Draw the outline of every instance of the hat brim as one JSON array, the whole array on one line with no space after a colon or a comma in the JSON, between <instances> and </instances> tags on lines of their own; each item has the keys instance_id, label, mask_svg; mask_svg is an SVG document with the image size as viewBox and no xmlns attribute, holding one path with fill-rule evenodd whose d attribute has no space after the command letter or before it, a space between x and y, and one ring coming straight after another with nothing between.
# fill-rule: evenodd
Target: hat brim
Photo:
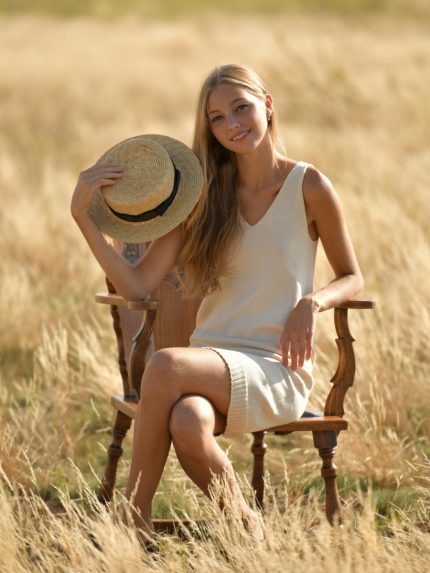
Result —
<instances>
[{"instance_id":1,"label":"hat brim","mask_svg":"<svg viewBox=\"0 0 430 573\"><path fill-rule=\"evenodd\" d=\"M163 146L170 156L181 175L178 191L173 202L164 214L148 221L138 222L128 222L119 218L110 210L103 197L103 191L99 189L95 193L90 210L90 214L95 223L100 230L111 237L129 243L139 243L153 240L166 234L185 220L196 204L200 195L203 185L203 174L198 158L184 143L170 137L158 134L146 134L124 140L104 153L97 163L102 163L115 156L115 149L128 141L144 140L151 140Z\"/></svg>"}]
</instances>

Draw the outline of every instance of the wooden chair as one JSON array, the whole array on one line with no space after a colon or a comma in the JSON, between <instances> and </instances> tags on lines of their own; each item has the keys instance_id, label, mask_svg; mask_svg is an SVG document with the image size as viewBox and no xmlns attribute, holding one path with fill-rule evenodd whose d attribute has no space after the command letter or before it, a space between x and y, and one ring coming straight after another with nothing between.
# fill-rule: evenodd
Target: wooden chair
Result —
<instances>
[{"instance_id":1,"label":"wooden chair","mask_svg":"<svg viewBox=\"0 0 430 573\"><path fill-rule=\"evenodd\" d=\"M123 384L123 394L114 396L111 401L114 409L112 442L108 449L108 460L97 498L103 503L109 502L113 495L118 461L122 454L122 442L136 415L141 380L146 362L153 351L170 346L189 346L189 337L195 326L195 317L200 301L181 299L175 288L175 282L169 275L152 295L150 300L127 302L115 292L113 287L107 278L108 292L96 294L96 301L110 305L118 347L118 361ZM251 448L254 459L252 483L258 506L264 510L264 456L266 451L265 434L271 432L277 435L283 435L298 431L312 431L314 444L322 460L321 474L325 481L326 509L327 520L332 524L336 513L340 521L342 510L336 483L336 467L333 461L339 432L348 428L348 422L344 417L344 399L349 387L353 385L355 373L354 342L348 327L348 309L374 309L374 302L366 300L352 300L333 308L337 337L336 341L339 353L337 369L331 380L332 386L326 400L324 412L306 411L299 420L253 433L254 438ZM142 256L147 248L146 244L122 244L114 240L113 244L129 262L134 263ZM174 531L176 524L175 520L154 520L155 530Z\"/></svg>"}]
</instances>

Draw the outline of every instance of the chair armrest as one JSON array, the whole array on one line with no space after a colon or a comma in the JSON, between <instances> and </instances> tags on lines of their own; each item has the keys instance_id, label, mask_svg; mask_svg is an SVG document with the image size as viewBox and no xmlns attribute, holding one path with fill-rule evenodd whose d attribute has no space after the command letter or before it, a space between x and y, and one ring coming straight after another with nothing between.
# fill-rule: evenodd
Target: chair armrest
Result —
<instances>
[{"instance_id":1,"label":"chair armrest","mask_svg":"<svg viewBox=\"0 0 430 573\"><path fill-rule=\"evenodd\" d=\"M131 301L127 301L121 296L117 294L110 293L104 292L100 292L95 294L95 301L99 303L112 305L113 306L123 306L129 309L134 310L157 310L159 305L158 301L145 300Z\"/></svg>"},{"instance_id":2,"label":"chair armrest","mask_svg":"<svg viewBox=\"0 0 430 573\"><path fill-rule=\"evenodd\" d=\"M333 384L325 403L324 416L338 416L342 417L344 414L344 399L348 390L353 384L355 376L355 359L353 347L354 339L349 331L348 318L348 309L373 309L375 306L375 302L371 300L349 300L334 307L334 318L337 337L336 342L338 349L338 363L336 371L334 375L330 380Z\"/></svg>"},{"instance_id":3,"label":"chair armrest","mask_svg":"<svg viewBox=\"0 0 430 573\"><path fill-rule=\"evenodd\" d=\"M159 306L159 302L149 300L127 301L121 296L114 292L100 292L95 294L95 302L110 305L118 348L118 360L124 388L124 396L131 398L139 397L140 384L145 365L145 360ZM125 351L123 321L130 317L128 312L120 313L117 307L121 307L125 310L143 311L140 315L140 326L135 330L135 321L133 318L131 347L127 359ZM115 291L112 284L106 277L106 281L109 291Z\"/></svg>"},{"instance_id":4,"label":"chair armrest","mask_svg":"<svg viewBox=\"0 0 430 573\"><path fill-rule=\"evenodd\" d=\"M375 301L371 300L350 300L342 303L336 306L335 308L349 309L371 309L375 308Z\"/></svg>"}]
</instances>

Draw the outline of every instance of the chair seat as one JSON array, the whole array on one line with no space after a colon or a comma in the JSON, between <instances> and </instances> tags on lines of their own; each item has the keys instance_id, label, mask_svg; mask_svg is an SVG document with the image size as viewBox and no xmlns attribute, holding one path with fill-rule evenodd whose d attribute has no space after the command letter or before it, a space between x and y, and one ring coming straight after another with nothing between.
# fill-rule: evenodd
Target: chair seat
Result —
<instances>
[{"instance_id":1,"label":"chair seat","mask_svg":"<svg viewBox=\"0 0 430 573\"><path fill-rule=\"evenodd\" d=\"M290 423L269 428L265 431L280 435L298 431L328 431L332 430L339 431L348 429L348 421L340 416L325 416L319 412L306 411L301 418ZM128 400L121 395L117 395L112 397L111 403L114 408L134 420L136 417L138 403L130 399Z\"/></svg>"},{"instance_id":2,"label":"chair seat","mask_svg":"<svg viewBox=\"0 0 430 573\"><path fill-rule=\"evenodd\" d=\"M123 413L135 421L138 406L138 402L134 400L125 398L123 395L116 395L111 397L111 405L117 410Z\"/></svg>"},{"instance_id":3,"label":"chair seat","mask_svg":"<svg viewBox=\"0 0 430 573\"><path fill-rule=\"evenodd\" d=\"M323 416L309 418L303 416L299 419L284 425L269 428L265 431L280 435L298 431L329 431L336 430L334 431L346 430L348 427L348 421L340 416Z\"/></svg>"}]
</instances>

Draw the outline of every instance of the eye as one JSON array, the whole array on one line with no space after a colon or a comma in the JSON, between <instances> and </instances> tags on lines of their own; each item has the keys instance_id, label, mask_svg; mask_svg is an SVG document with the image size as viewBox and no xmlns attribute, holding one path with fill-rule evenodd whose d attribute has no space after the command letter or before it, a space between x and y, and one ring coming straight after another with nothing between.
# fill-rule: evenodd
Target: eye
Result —
<instances>
[{"instance_id":1,"label":"eye","mask_svg":"<svg viewBox=\"0 0 430 573\"><path fill-rule=\"evenodd\" d=\"M221 118L222 120L222 116L221 115L217 115L210 119L211 123L214 123L220 120Z\"/></svg>"},{"instance_id":2,"label":"eye","mask_svg":"<svg viewBox=\"0 0 430 573\"><path fill-rule=\"evenodd\" d=\"M246 109L248 106L249 105L244 103L239 105L238 105L236 109L237 111L241 111Z\"/></svg>"}]
</instances>

